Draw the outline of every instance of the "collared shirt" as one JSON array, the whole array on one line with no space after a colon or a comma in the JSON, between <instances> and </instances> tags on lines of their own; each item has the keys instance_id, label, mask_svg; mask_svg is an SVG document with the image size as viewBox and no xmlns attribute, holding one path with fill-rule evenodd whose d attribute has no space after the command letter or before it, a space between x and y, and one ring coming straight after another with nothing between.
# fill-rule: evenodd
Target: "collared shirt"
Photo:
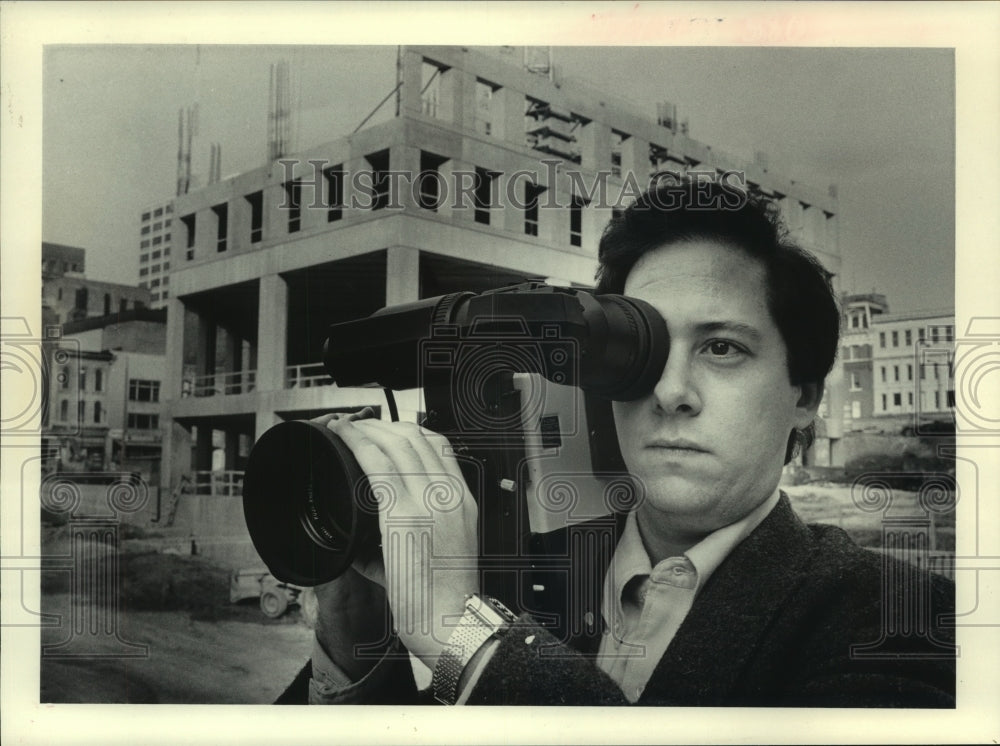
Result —
<instances>
[{"instance_id":1,"label":"collared shirt","mask_svg":"<svg viewBox=\"0 0 1000 746\"><path fill-rule=\"evenodd\" d=\"M629 515L604 581L602 603L605 631L598 653L597 664L618 683L627 699L633 703L638 700L655 668L690 610L696 596L716 569L738 544L756 528L778 503L781 493L777 489L773 495L739 521L716 530L680 556L667 558L652 567L641 537L635 512Z\"/></svg>"}]
</instances>

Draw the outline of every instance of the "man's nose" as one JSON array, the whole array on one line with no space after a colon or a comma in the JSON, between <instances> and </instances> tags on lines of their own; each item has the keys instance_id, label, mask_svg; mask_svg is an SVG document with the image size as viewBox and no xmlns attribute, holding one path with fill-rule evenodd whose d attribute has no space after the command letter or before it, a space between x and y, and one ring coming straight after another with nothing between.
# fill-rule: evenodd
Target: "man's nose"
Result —
<instances>
[{"instance_id":1,"label":"man's nose","mask_svg":"<svg viewBox=\"0 0 1000 746\"><path fill-rule=\"evenodd\" d=\"M692 369L691 361L688 356L671 352L660 378L654 388L653 393L659 409L668 414L686 414L693 415L701 412L702 404L699 388Z\"/></svg>"}]
</instances>

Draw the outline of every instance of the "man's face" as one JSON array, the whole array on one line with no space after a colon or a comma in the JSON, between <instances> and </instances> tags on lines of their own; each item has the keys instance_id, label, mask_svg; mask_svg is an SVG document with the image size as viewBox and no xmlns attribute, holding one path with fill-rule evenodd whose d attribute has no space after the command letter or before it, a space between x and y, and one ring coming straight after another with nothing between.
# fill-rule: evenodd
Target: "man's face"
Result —
<instances>
[{"instance_id":1,"label":"man's face","mask_svg":"<svg viewBox=\"0 0 1000 746\"><path fill-rule=\"evenodd\" d=\"M666 527L670 531L702 535L738 520L771 495L778 484L790 431L811 423L818 403L814 390L803 396L801 387L790 384L785 344L767 306L765 269L755 260L737 250L710 240L693 240L664 245L643 255L626 278L625 294L647 301L664 316L670 336L669 357L653 392L636 401L613 403L620 447L630 472L644 482L647 496L640 510L641 525Z\"/></svg>"}]
</instances>

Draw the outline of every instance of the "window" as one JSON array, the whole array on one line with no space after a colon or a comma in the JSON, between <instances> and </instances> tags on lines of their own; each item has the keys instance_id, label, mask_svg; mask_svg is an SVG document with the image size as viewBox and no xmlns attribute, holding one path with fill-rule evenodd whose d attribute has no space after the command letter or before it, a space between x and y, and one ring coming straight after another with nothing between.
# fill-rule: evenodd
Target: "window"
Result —
<instances>
[{"instance_id":1,"label":"window","mask_svg":"<svg viewBox=\"0 0 1000 746\"><path fill-rule=\"evenodd\" d=\"M77 288L75 292L74 308L86 311L88 307L88 287Z\"/></svg>"},{"instance_id":2,"label":"window","mask_svg":"<svg viewBox=\"0 0 1000 746\"><path fill-rule=\"evenodd\" d=\"M936 381L938 378L938 363L934 362L936 363L932 363L933 369L932 367L933 377Z\"/></svg>"},{"instance_id":3,"label":"window","mask_svg":"<svg viewBox=\"0 0 1000 746\"><path fill-rule=\"evenodd\" d=\"M898 347L899 339L899 333L895 329L892 333L892 347Z\"/></svg>"},{"instance_id":4,"label":"window","mask_svg":"<svg viewBox=\"0 0 1000 746\"><path fill-rule=\"evenodd\" d=\"M130 412L128 415L127 427L131 429L147 430L159 428L159 419L158 414L150 414Z\"/></svg>"},{"instance_id":5,"label":"window","mask_svg":"<svg viewBox=\"0 0 1000 746\"><path fill-rule=\"evenodd\" d=\"M168 204L165 209L166 214L170 214L173 212L173 208L172 204Z\"/></svg>"},{"instance_id":6,"label":"window","mask_svg":"<svg viewBox=\"0 0 1000 746\"><path fill-rule=\"evenodd\" d=\"M946 406L950 408L955 408L955 390L946 390Z\"/></svg>"},{"instance_id":7,"label":"window","mask_svg":"<svg viewBox=\"0 0 1000 746\"><path fill-rule=\"evenodd\" d=\"M181 218L181 221L184 225L186 229L186 237L187 259L191 261L194 257L196 218L196 214L192 213Z\"/></svg>"},{"instance_id":8,"label":"window","mask_svg":"<svg viewBox=\"0 0 1000 746\"><path fill-rule=\"evenodd\" d=\"M893 402L894 406L901 406L902 403L901 398L901 393L898 392L893 394Z\"/></svg>"},{"instance_id":9,"label":"window","mask_svg":"<svg viewBox=\"0 0 1000 746\"><path fill-rule=\"evenodd\" d=\"M493 180L498 174L482 168L477 167L475 173L475 185L474 198L475 212L474 216L475 222L486 225L490 225L490 210L492 203Z\"/></svg>"},{"instance_id":10,"label":"window","mask_svg":"<svg viewBox=\"0 0 1000 746\"><path fill-rule=\"evenodd\" d=\"M121 299L119 303L119 313L124 313L127 309L127 299Z\"/></svg>"},{"instance_id":11,"label":"window","mask_svg":"<svg viewBox=\"0 0 1000 746\"><path fill-rule=\"evenodd\" d=\"M147 221L151 218L151 213L147 211L142 214L142 221Z\"/></svg>"},{"instance_id":12,"label":"window","mask_svg":"<svg viewBox=\"0 0 1000 746\"><path fill-rule=\"evenodd\" d=\"M421 150L420 159L420 168L418 201L419 207L432 211L436 211L440 204L441 178L439 169L446 162L446 158Z\"/></svg>"},{"instance_id":13,"label":"window","mask_svg":"<svg viewBox=\"0 0 1000 746\"><path fill-rule=\"evenodd\" d=\"M60 387L64 390L69 388L70 373L68 367L61 367L59 375Z\"/></svg>"},{"instance_id":14,"label":"window","mask_svg":"<svg viewBox=\"0 0 1000 746\"><path fill-rule=\"evenodd\" d=\"M390 197L389 154L388 149L365 156L371 168L371 210L378 210L388 206Z\"/></svg>"},{"instance_id":15,"label":"window","mask_svg":"<svg viewBox=\"0 0 1000 746\"><path fill-rule=\"evenodd\" d=\"M925 381L926 377L926 364L921 364L920 367L920 379Z\"/></svg>"},{"instance_id":16,"label":"window","mask_svg":"<svg viewBox=\"0 0 1000 746\"><path fill-rule=\"evenodd\" d=\"M160 259L161 255L161 251L158 250L153 252L151 256L152 260Z\"/></svg>"},{"instance_id":17,"label":"window","mask_svg":"<svg viewBox=\"0 0 1000 746\"><path fill-rule=\"evenodd\" d=\"M68 410L69 402L64 399L60 401L60 420L64 421L68 420Z\"/></svg>"},{"instance_id":18,"label":"window","mask_svg":"<svg viewBox=\"0 0 1000 746\"><path fill-rule=\"evenodd\" d=\"M922 327L918 329L918 342L922 344L925 342L925 337L926 333L925 328Z\"/></svg>"},{"instance_id":19,"label":"window","mask_svg":"<svg viewBox=\"0 0 1000 746\"><path fill-rule=\"evenodd\" d=\"M582 247L582 221L583 215L582 211L587 203L584 199L574 194L571 199L570 210L570 245L577 247Z\"/></svg>"},{"instance_id":20,"label":"window","mask_svg":"<svg viewBox=\"0 0 1000 746\"><path fill-rule=\"evenodd\" d=\"M284 184L284 188L286 192L286 198L284 206L288 211L288 233L294 233L299 231L301 227L301 180L292 180Z\"/></svg>"},{"instance_id":21,"label":"window","mask_svg":"<svg viewBox=\"0 0 1000 746\"><path fill-rule=\"evenodd\" d=\"M57 291L57 299L61 301L63 297L63 288L59 287Z\"/></svg>"},{"instance_id":22,"label":"window","mask_svg":"<svg viewBox=\"0 0 1000 746\"><path fill-rule=\"evenodd\" d=\"M150 233L150 228L147 224L147 226L143 226L141 230L141 235L146 235Z\"/></svg>"},{"instance_id":23,"label":"window","mask_svg":"<svg viewBox=\"0 0 1000 746\"><path fill-rule=\"evenodd\" d=\"M328 222L333 222L342 218L343 214L344 190L344 173L343 164L338 164L324 169L324 175L327 182L327 204L328 206L327 217Z\"/></svg>"},{"instance_id":24,"label":"window","mask_svg":"<svg viewBox=\"0 0 1000 746\"><path fill-rule=\"evenodd\" d=\"M912 330L908 329L905 332L905 345L908 347L912 346Z\"/></svg>"},{"instance_id":25,"label":"window","mask_svg":"<svg viewBox=\"0 0 1000 746\"><path fill-rule=\"evenodd\" d=\"M103 371L100 369L95 370L94 391L97 392L101 392L103 389Z\"/></svg>"},{"instance_id":26,"label":"window","mask_svg":"<svg viewBox=\"0 0 1000 746\"><path fill-rule=\"evenodd\" d=\"M168 297L169 291L164 290L161 295L161 300L166 300Z\"/></svg>"},{"instance_id":27,"label":"window","mask_svg":"<svg viewBox=\"0 0 1000 746\"><path fill-rule=\"evenodd\" d=\"M880 348L885 348L886 346L886 341L885 332L880 332L879 335L879 342Z\"/></svg>"},{"instance_id":28,"label":"window","mask_svg":"<svg viewBox=\"0 0 1000 746\"><path fill-rule=\"evenodd\" d=\"M78 383L78 387L80 391L86 391L86 381L87 373L86 368L82 368L79 372Z\"/></svg>"},{"instance_id":29,"label":"window","mask_svg":"<svg viewBox=\"0 0 1000 746\"><path fill-rule=\"evenodd\" d=\"M150 241L147 239L141 241L140 248L143 249L148 248L150 245Z\"/></svg>"},{"instance_id":30,"label":"window","mask_svg":"<svg viewBox=\"0 0 1000 746\"><path fill-rule=\"evenodd\" d=\"M217 252L225 252L227 248L228 218L228 203L224 203L216 204L212 209L217 221ZM158 252L153 257L158 256Z\"/></svg>"},{"instance_id":31,"label":"window","mask_svg":"<svg viewBox=\"0 0 1000 746\"><path fill-rule=\"evenodd\" d=\"M172 224L172 220L168 218L164 222L164 226L165 228L169 228Z\"/></svg>"},{"instance_id":32,"label":"window","mask_svg":"<svg viewBox=\"0 0 1000 746\"><path fill-rule=\"evenodd\" d=\"M163 250L163 256L165 257L170 256L170 250L169 246L165 246Z\"/></svg>"},{"instance_id":33,"label":"window","mask_svg":"<svg viewBox=\"0 0 1000 746\"><path fill-rule=\"evenodd\" d=\"M893 366L894 380L895 381L899 381L900 379L899 370L899 366L897 365Z\"/></svg>"},{"instance_id":34,"label":"window","mask_svg":"<svg viewBox=\"0 0 1000 746\"><path fill-rule=\"evenodd\" d=\"M907 367L907 380L912 382L913 378L913 368L912 364L908 364Z\"/></svg>"},{"instance_id":35,"label":"window","mask_svg":"<svg viewBox=\"0 0 1000 746\"><path fill-rule=\"evenodd\" d=\"M912 406L913 404L913 393L911 390L907 395L908 405Z\"/></svg>"},{"instance_id":36,"label":"window","mask_svg":"<svg viewBox=\"0 0 1000 746\"><path fill-rule=\"evenodd\" d=\"M162 229L162 222L156 222L152 227L153 231L158 231Z\"/></svg>"},{"instance_id":37,"label":"window","mask_svg":"<svg viewBox=\"0 0 1000 746\"><path fill-rule=\"evenodd\" d=\"M99 401L95 401L93 408L93 420L95 424L100 424L102 420L102 403Z\"/></svg>"},{"instance_id":38,"label":"window","mask_svg":"<svg viewBox=\"0 0 1000 746\"><path fill-rule=\"evenodd\" d=\"M935 410L940 409L940 392L935 390L934 395L934 406Z\"/></svg>"},{"instance_id":39,"label":"window","mask_svg":"<svg viewBox=\"0 0 1000 746\"><path fill-rule=\"evenodd\" d=\"M149 260L149 254L144 253L140 255L140 263L147 263Z\"/></svg>"},{"instance_id":40,"label":"window","mask_svg":"<svg viewBox=\"0 0 1000 746\"><path fill-rule=\"evenodd\" d=\"M882 411L887 411L887 395L882 393L881 397Z\"/></svg>"},{"instance_id":41,"label":"window","mask_svg":"<svg viewBox=\"0 0 1000 746\"><path fill-rule=\"evenodd\" d=\"M149 272L148 268L142 267L144 268L140 268L139 275L141 277L146 276Z\"/></svg>"},{"instance_id":42,"label":"window","mask_svg":"<svg viewBox=\"0 0 1000 746\"><path fill-rule=\"evenodd\" d=\"M881 366L881 380L884 384L887 380L887 370L885 366Z\"/></svg>"},{"instance_id":43,"label":"window","mask_svg":"<svg viewBox=\"0 0 1000 746\"><path fill-rule=\"evenodd\" d=\"M111 312L111 295L105 292L103 300L103 315L109 315Z\"/></svg>"},{"instance_id":44,"label":"window","mask_svg":"<svg viewBox=\"0 0 1000 746\"><path fill-rule=\"evenodd\" d=\"M861 391L861 386L860 377L857 372L851 372L851 382L850 387L852 391Z\"/></svg>"},{"instance_id":45,"label":"window","mask_svg":"<svg viewBox=\"0 0 1000 746\"><path fill-rule=\"evenodd\" d=\"M860 327L860 320L859 316L855 314L856 315L852 315L851 322L851 328L855 328L855 329Z\"/></svg>"},{"instance_id":46,"label":"window","mask_svg":"<svg viewBox=\"0 0 1000 746\"><path fill-rule=\"evenodd\" d=\"M169 233L165 233L167 234L164 234L163 238L165 242L170 241L171 237L171 234Z\"/></svg>"},{"instance_id":47,"label":"window","mask_svg":"<svg viewBox=\"0 0 1000 746\"><path fill-rule=\"evenodd\" d=\"M159 300L160 298L158 291L157 293L152 293L151 296L151 301L155 302Z\"/></svg>"},{"instance_id":48,"label":"window","mask_svg":"<svg viewBox=\"0 0 1000 746\"><path fill-rule=\"evenodd\" d=\"M937 326L931 326L931 339L932 343L937 343L939 340L939 330Z\"/></svg>"},{"instance_id":49,"label":"window","mask_svg":"<svg viewBox=\"0 0 1000 746\"><path fill-rule=\"evenodd\" d=\"M159 245L163 242L160 236L155 236L152 241L152 245Z\"/></svg>"},{"instance_id":50,"label":"window","mask_svg":"<svg viewBox=\"0 0 1000 746\"><path fill-rule=\"evenodd\" d=\"M160 381L136 379L129 379L129 400L143 402L159 402Z\"/></svg>"},{"instance_id":51,"label":"window","mask_svg":"<svg viewBox=\"0 0 1000 746\"><path fill-rule=\"evenodd\" d=\"M156 288L160 286L160 279L158 278L153 278L150 284L150 288Z\"/></svg>"},{"instance_id":52,"label":"window","mask_svg":"<svg viewBox=\"0 0 1000 746\"><path fill-rule=\"evenodd\" d=\"M250 221L250 240L251 244L260 242L262 238L263 208L263 191L258 191L245 196L246 200L249 204L251 212Z\"/></svg>"},{"instance_id":53,"label":"window","mask_svg":"<svg viewBox=\"0 0 1000 746\"><path fill-rule=\"evenodd\" d=\"M77 418L79 423L82 424L85 420L86 408L85 410L86 404L84 401L78 401L78 407Z\"/></svg>"},{"instance_id":54,"label":"window","mask_svg":"<svg viewBox=\"0 0 1000 746\"><path fill-rule=\"evenodd\" d=\"M165 286L169 284L169 277L163 277L162 280L162 285ZM165 264L164 269L168 268Z\"/></svg>"},{"instance_id":55,"label":"window","mask_svg":"<svg viewBox=\"0 0 1000 746\"><path fill-rule=\"evenodd\" d=\"M163 215L163 208L156 208L153 214L154 217L159 217Z\"/></svg>"},{"instance_id":56,"label":"window","mask_svg":"<svg viewBox=\"0 0 1000 746\"><path fill-rule=\"evenodd\" d=\"M546 188L535 183L527 182L525 185L525 218L524 231L526 235L539 236L539 201Z\"/></svg>"}]
</instances>

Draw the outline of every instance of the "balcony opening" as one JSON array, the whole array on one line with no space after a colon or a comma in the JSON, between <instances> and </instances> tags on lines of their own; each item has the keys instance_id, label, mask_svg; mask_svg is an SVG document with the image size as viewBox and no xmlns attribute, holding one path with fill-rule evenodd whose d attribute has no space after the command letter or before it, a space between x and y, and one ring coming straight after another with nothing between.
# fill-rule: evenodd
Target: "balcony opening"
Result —
<instances>
[{"instance_id":1,"label":"balcony opening","mask_svg":"<svg viewBox=\"0 0 1000 746\"><path fill-rule=\"evenodd\" d=\"M343 216L344 194L344 180L345 176L343 164L338 164L324 169L324 174L327 184L327 203L328 207L327 216L328 223L340 220Z\"/></svg>"},{"instance_id":2,"label":"balcony opening","mask_svg":"<svg viewBox=\"0 0 1000 746\"><path fill-rule=\"evenodd\" d=\"M386 251L379 251L287 273L282 276L287 284L288 309L286 339L286 388L304 388L332 384L322 363L322 354L329 324L347 321L367 316L385 305L386 267Z\"/></svg>"},{"instance_id":3,"label":"balcony opening","mask_svg":"<svg viewBox=\"0 0 1000 746\"><path fill-rule=\"evenodd\" d=\"M285 206L288 212L288 234L299 232L301 225L301 180L292 180L284 184L284 188L286 192Z\"/></svg>"},{"instance_id":4,"label":"balcony opening","mask_svg":"<svg viewBox=\"0 0 1000 746\"><path fill-rule=\"evenodd\" d=\"M583 208L587 205L587 201L578 195L573 195L571 199L570 212L570 245L577 247L582 247L582 226Z\"/></svg>"},{"instance_id":5,"label":"balcony opening","mask_svg":"<svg viewBox=\"0 0 1000 746\"><path fill-rule=\"evenodd\" d=\"M371 169L371 188L370 197L372 210L379 210L388 206L390 196L389 191L390 187L389 164L389 149L365 156Z\"/></svg>"},{"instance_id":6,"label":"balcony opening","mask_svg":"<svg viewBox=\"0 0 1000 746\"><path fill-rule=\"evenodd\" d=\"M250 244L259 243L262 239L263 211L263 191L258 191L244 196L250 207Z\"/></svg>"},{"instance_id":7,"label":"balcony opening","mask_svg":"<svg viewBox=\"0 0 1000 746\"><path fill-rule=\"evenodd\" d=\"M546 187L530 182L525 182L525 213L524 234L532 236L539 236L539 204L541 196L545 191Z\"/></svg>"},{"instance_id":8,"label":"balcony opening","mask_svg":"<svg viewBox=\"0 0 1000 746\"><path fill-rule=\"evenodd\" d=\"M440 205L441 195L441 179L440 168L448 159L444 157L421 150L420 159L420 173L418 179L418 203L421 208L432 211L436 211Z\"/></svg>"},{"instance_id":9,"label":"balcony opening","mask_svg":"<svg viewBox=\"0 0 1000 746\"><path fill-rule=\"evenodd\" d=\"M217 240L216 244L217 252L224 252L227 248L228 222L228 203L223 202L217 205L212 208L217 220Z\"/></svg>"},{"instance_id":10,"label":"balcony opening","mask_svg":"<svg viewBox=\"0 0 1000 746\"><path fill-rule=\"evenodd\" d=\"M492 197L494 180L499 174L486 169L477 167L475 171L475 180L474 199L475 211L474 216L475 222L486 225L490 225L490 210L493 201Z\"/></svg>"},{"instance_id":11,"label":"balcony opening","mask_svg":"<svg viewBox=\"0 0 1000 746\"><path fill-rule=\"evenodd\" d=\"M421 109L423 114L437 118L439 114L441 91L441 77L448 67L424 58L421 73Z\"/></svg>"},{"instance_id":12,"label":"balcony opening","mask_svg":"<svg viewBox=\"0 0 1000 746\"><path fill-rule=\"evenodd\" d=\"M194 259L195 250L194 252L196 233L196 214L192 213L181 217L181 221L184 225L186 230L186 259L189 261Z\"/></svg>"}]
</instances>

